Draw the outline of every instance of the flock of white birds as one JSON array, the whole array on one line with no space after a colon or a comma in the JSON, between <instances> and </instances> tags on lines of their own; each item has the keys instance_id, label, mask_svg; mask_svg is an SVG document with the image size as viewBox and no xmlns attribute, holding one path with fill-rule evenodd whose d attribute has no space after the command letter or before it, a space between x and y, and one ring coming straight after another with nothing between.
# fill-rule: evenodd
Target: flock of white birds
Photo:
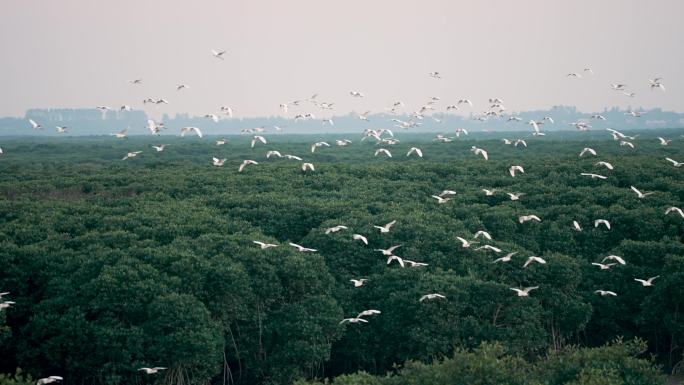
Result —
<instances>
[{"instance_id":1,"label":"flock of white birds","mask_svg":"<svg viewBox=\"0 0 684 385\"><path fill-rule=\"evenodd\" d=\"M410 114L409 120L391 119L394 127L407 129L420 126L427 113L435 111L440 98L432 95L426 103ZM377 144L389 147L400 143L390 128L375 129L365 128L360 141L375 140ZM506 108L500 98L489 98L489 108L477 116L476 120L486 120L493 117L502 117L511 122L521 122L521 117L506 114ZM402 245L395 245L385 249L374 249L387 258L387 266L395 262L402 268L408 266L414 268L425 267L429 264L405 259L393 253ZM279 104L281 111L286 115L292 106L312 106L325 110L333 110L334 102L320 102L315 94L308 98ZM313 163L303 161L302 157L290 154L282 154L276 150L268 150L264 158L283 158L302 162L300 167L303 172L316 171ZM243 134L253 135L250 144L252 148L260 144L267 144L266 126L241 130ZM492 241L492 237L486 230L479 230L470 238L457 237L463 248L469 248L479 243L478 239ZM604 271L627 263L621 256L610 255L593 264ZM606 129L618 144L633 149L636 136L629 136L614 129ZM532 136L543 136L547 134L541 130L542 125L555 123L552 117L546 116L541 119L528 121ZM367 309L352 317L343 319L340 323L368 323L367 317L381 314L381 310ZM232 117L234 112L233 107L221 106L218 113L208 113L204 117L216 122L223 116ZM434 142L451 142L463 135L468 135L467 129L457 128L454 136L436 135ZM450 190L431 196L439 204L447 204L457 192ZM458 110L464 105L472 108L475 104L469 99L462 99L445 107L447 112ZM147 128L152 135L159 135L165 128L164 123L148 120ZM180 136L194 135L202 139L203 133L199 127L180 127ZM539 286L510 288L519 297L529 297ZM537 256L528 256L521 267L526 268L533 265L546 265L547 261ZM416 299L420 302L448 299L441 293L428 293ZM610 88L629 97L635 97L635 92L629 92L626 84L611 84ZM661 77L648 80L649 89L665 91ZM494 259L492 263L510 263L518 253L509 251L505 256ZM511 165L507 171L513 178L526 172L522 165ZM523 138L503 139L503 144L527 147L527 143ZM531 221L542 222L536 214L520 215L518 219L520 225ZM249 166L260 165L257 160L245 159L238 165L238 172L243 172ZM633 279L644 287L651 287L659 276ZM293 115L293 121L316 119L314 113L304 112ZM472 145L471 152L489 161L489 151ZM389 233L397 220L381 225L373 226L382 234ZM587 120L569 123L581 131L587 131L592 127ZM568 73L567 77L577 78L594 75L592 68L585 68L582 73ZM593 223L594 227L604 226L607 232L611 230L611 225L607 219L596 218ZM386 110L395 115L406 105L401 101L396 101ZM169 104L168 100L164 98L145 98L142 104ZM312 144L310 150L312 154L318 149L331 147L331 143L320 141ZM412 146L405 156L423 158L423 150ZM38 379L38 385L64 380L59 375ZM361 288L370 280L366 278L351 278L353 288ZM374 156L394 157L389 148L379 148L374 152ZM324 230L329 235L350 229L344 225L338 225ZM502 253L501 249L493 245L484 244L474 249ZM656 192L643 192L634 186L630 187L639 199L644 199ZM280 246L254 239L253 243L263 250ZM684 212L678 207L672 206L665 210L665 216L674 213L684 218ZM166 367L144 367L137 370L154 375ZM606 180L609 176L590 172L579 174L594 179ZM591 148L583 148L579 153L579 158L588 155L597 156L597 151ZM144 150L133 150L124 155L121 160L132 159L141 154ZM225 166L227 158L212 157L212 165L218 167ZM288 244L301 252L317 252L317 250L293 243ZM211 50L211 55L218 60L225 60L226 51ZM128 127L111 135L119 140L128 137ZM352 239L369 246L367 237L361 234L353 234ZM505 192L513 202L519 200L525 194L517 192ZM598 289L594 293L603 296L618 296L614 291ZM603 160L594 164L610 171L614 169L613 165ZM369 122L370 110L357 115L359 120ZM353 143L348 139L337 139L334 145L347 146ZM365 98L364 92L353 90L348 93L354 98ZM162 153L169 144L152 145L156 153ZM568 227L575 231L582 231L582 225L576 220ZM664 159L679 169L684 163L670 158ZM30 127L34 129L44 129L40 124L29 118ZM0 303L0 310L9 308L15 302L5 301ZM486 196L493 196L499 190L482 188ZM335 125L331 117L321 119L322 125ZM668 146L673 140L659 137L661 146ZM56 126L57 133L64 134L68 132L68 127ZM129 82L136 87L144 84L143 79L136 79ZM440 72L432 72L427 75L434 79L442 79ZM178 92L190 88L187 84L180 84L175 88ZM113 109L107 106L96 106L103 114ZM227 143L228 139L215 140L216 147ZM121 105L120 111L132 111L130 105ZM642 113L631 110L628 114L634 117L640 117ZM607 120L601 115L591 115L590 119ZM282 131L282 127L273 126L276 131ZM9 293L0 293L0 299Z\"/></svg>"}]
</instances>

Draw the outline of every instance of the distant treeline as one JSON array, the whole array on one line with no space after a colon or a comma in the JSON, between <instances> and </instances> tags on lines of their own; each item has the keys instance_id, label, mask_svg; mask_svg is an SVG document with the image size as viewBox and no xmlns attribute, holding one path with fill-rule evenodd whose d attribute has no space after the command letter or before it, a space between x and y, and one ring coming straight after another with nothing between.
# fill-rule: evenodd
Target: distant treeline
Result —
<instances>
[{"instance_id":1,"label":"distant treeline","mask_svg":"<svg viewBox=\"0 0 684 385\"><path fill-rule=\"evenodd\" d=\"M556 122L542 126L542 131L552 131L573 129L572 122L588 121L595 129L620 128L629 130L684 126L684 114L656 109L645 111L641 117L632 117L616 107L599 112L606 120L591 119L592 113L579 112L575 107L559 106L548 110L512 112L500 118L490 118L485 121L475 119L479 110L474 107L468 116L436 111L416 121L420 124L409 131L449 132L459 127L475 131L520 131L530 129L526 122L549 116ZM400 131L390 119L410 120L408 109L404 115L392 115L384 113L371 114L368 122L361 121L355 113L331 117L335 125L323 124L321 118L335 115L312 106L305 110L314 113L316 119L293 120L295 114L289 113L290 117L231 118L216 112L220 119L217 123L208 118L186 114L164 115L156 121L164 123L167 128L162 134L178 135L179 129L185 126L198 126L207 134L218 135L236 134L245 129L264 127L271 132L294 133L316 133L355 132L366 128L394 128ZM61 109L29 109L23 118L8 117L0 118L0 136L33 135L58 135L54 126L68 126L67 135L106 135L130 127L129 134L134 135L149 134L146 128L147 120L156 115L140 110L128 111L112 110L104 113L96 109ZM43 130L32 130L28 121L29 117L43 126ZM509 116L520 116L520 121L506 121ZM275 126L281 127L283 131L276 131Z\"/></svg>"}]
</instances>

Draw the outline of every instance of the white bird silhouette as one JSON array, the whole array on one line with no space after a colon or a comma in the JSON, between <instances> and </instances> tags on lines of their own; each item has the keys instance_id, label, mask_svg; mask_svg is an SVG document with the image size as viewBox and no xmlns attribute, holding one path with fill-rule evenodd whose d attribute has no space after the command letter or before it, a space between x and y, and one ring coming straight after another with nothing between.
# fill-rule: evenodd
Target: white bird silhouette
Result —
<instances>
[{"instance_id":1,"label":"white bird silhouette","mask_svg":"<svg viewBox=\"0 0 684 385\"><path fill-rule=\"evenodd\" d=\"M314 165L312 163L304 162L301 167L302 169L302 171L306 171L308 169L312 171L315 171Z\"/></svg>"},{"instance_id":2,"label":"white bird silhouette","mask_svg":"<svg viewBox=\"0 0 684 385\"><path fill-rule=\"evenodd\" d=\"M541 222L541 220L538 216L534 215L524 215L519 217L519 223L521 224L525 222L533 220L539 222Z\"/></svg>"},{"instance_id":3,"label":"white bird silhouette","mask_svg":"<svg viewBox=\"0 0 684 385\"><path fill-rule=\"evenodd\" d=\"M668 140L662 137L658 137L659 140L661 145L664 146L670 145L669 144L671 141L672 143L672 140Z\"/></svg>"},{"instance_id":4,"label":"white bird silhouette","mask_svg":"<svg viewBox=\"0 0 684 385\"><path fill-rule=\"evenodd\" d=\"M588 176L592 178L590 179L600 179L604 180L608 177L603 175L591 173L582 173L579 175L584 176Z\"/></svg>"},{"instance_id":5,"label":"white bird silhouette","mask_svg":"<svg viewBox=\"0 0 684 385\"><path fill-rule=\"evenodd\" d=\"M482 189L486 196L493 196L497 190L498 189Z\"/></svg>"},{"instance_id":6,"label":"white bird silhouette","mask_svg":"<svg viewBox=\"0 0 684 385\"><path fill-rule=\"evenodd\" d=\"M350 279L350 282L352 282L354 286L355 287L359 287L363 286L365 282L370 281L367 279L363 278L361 279Z\"/></svg>"},{"instance_id":7,"label":"white bird silhouette","mask_svg":"<svg viewBox=\"0 0 684 385\"><path fill-rule=\"evenodd\" d=\"M135 157L141 153L143 152L141 151L135 151L133 152L128 152L122 159L122 160L126 160L130 158L134 158Z\"/></svg>"},{"instance_id":8,"label":"white bird silhouette","mask_svg":"<svg viewBox=\"0 0 684 385\"><path fill-rule=\"evenodd\" d=\"M608 220L602 219L596 219L594 222L595 229L596 227L597 229L599 225L602 224L609 230L611 229L611 226Z\"/></svg>"},{"instance_id":9,"label":"white bird silhouette","mask_svg":"<svg viewBox=\"0 0 684 385\"><path fill-rule=\"evenodd\" d=\"M427 294L420 297L419 302L422 302L426 300L439 299L443 299L447 298L443 295L438 293L430 293L432 294Z\"/></svg>"},{"instance_id":10,"label":"white bird silhouette","mask_svg":"<svg viewBox=\"0 0 684 385\"><path fill-rule=\"evenodd\" d=\"M63 126L56 126L56 129L58 134L62 134L67 133L67 128L69 127Z\"/></svg>"},{"instance_id":11,"label":"white bird silhouette","mask_svg":"<svg viewBox=\"0 0 684 385\"><path fill-rule=\"evenodd\" d=\"M617 262L622 265L625 265L626 263L624 259L619 256L615 255L611 255L604 257L601 262L603 263L604 262L607 260L613 260Z\"/></svg>"},{"instance_id":12,"label":"white bird silhouette","mask_svg":"<svg viewBox=\"0 0 684 385\"><path fill-rule=\"evenodd\" d=\"M346 230L349 228L346 226L342 225L338 225L333 227L328 228L325 230L325 234L328 234L337 232L341 230Z\"/></svg>"},{"instance_id":13,"label":"white bird silhouette","mask_svg":"<svg viewBox=\"0 0 684 385\"><path fill-rule=\"evenodd\" d=\"M673 164L674 167L682 167L680 166L684 165L684 162L678 162L668 157L665 158L665 159Z\"/></svg>"},{"instance_id":14,"label":"white bird silhouette","mask_svg":"<svg viewBox=\"0 0 684 385\"><path fill-rule=\"evenodd\" d=\"M524 173L524 170L522 166L516 165L514 165L509 168L509 172L512 177L515 177L516 171L518 171L522 173Z\"/></svg>"},{"instance_id":15,"label":"white bird silhouette","mask_svg":"<svg viewBox=\"0 0 684 385\"><path fill-rule=\"evenodd\" d=\"M409 266L413 268L420 267L424 267L429 265L426 263L417 262L409 260L403 259L404 263L409 265Z\"/></svg>"},{"instance_id":16,"label":"white bird silhouette","mask_svg":"<svg viewBox=\"0 0 684 385\"><path fill-rule=\"evenodd\" d=\"M501 249L491 245L485 245L475 248L476 252L478 250L489 250L499 253L503 251Z\"/></svg>"},{"instance_id":17,"label":"white bird silhouette","mask_svg":"<svg viewBox=\"0 0 684 385\"><path fill-rule=\"evenodd\" d=\"M263 144L267 144L266 138L262 136L258 135L254 135L251 141L251 148L254 148L255 144L259 141L263 143Z\"/></svg>"},{"instance_id":18,"label":"white bird silhouette","mask_svg":"<svg viewBox=\"0 0 684 385\"><path fill-rule=\"evenodd\" d=\"M157 152L161 152L164 151L165 147L169 145L166 144L163 144L159 145L152 145L151 147L155 149Z\"/></svg>"},{"instance_id":19,"label":"white bird silhouette","mask_svg":"<svg viewBox=\"0 0 684 385\"><path fill-rule=\"evenodd\" d=\"M240 165L238 171L238 172L242 172L246 166L251 165L258 165L259 163L253 160L244 160Z\"/></svg>"},{"instance_id":20,"label":"white bird silhouette","mask_svg":"<svg viewBox=\"0 0 684 385\"><path fill-rule=\"evenodd\" d=\"M368 245L368 241L366 237L360 234L353 234L352 237L353 240L359 240L365 244L366 245Z\"/></svg>"},{"instance_id":21,"label":"white bird silhouette","mask_svg":"<svg viewBox=\"0 0 684 385\"><path fill-rule=\"evenodd\" d=\"M602 270L607 270L611 268L613 266L618 265L615 263L610 263L606 264L598 263L595 262L590 264L597 266Z\"/></svg>"},{"instance_id":22,"label":"white bird silhouette","mask_svg":"<svg viewBox=\"0 0 684 385\"><path fill-rule=\"evenodd\" d=\"M331 145L326 142L315 142L311 147L311 152L314 153L316 149L316 148L324 146L328 147Z\"/></svg>"},{"instance_id":23,"label":"white bird silhouette","mask_svg":"<svg viewBox=\"0 0 684 385\"><path fill-rule=\"evenodd\" d=\"M191 133L195 133L200 139L203 136L201 130L197 127L182 127L180 132L180 136L183 137L187 134Z\"/></svg>"},{"instance_id":24,"label":"white bird silhouette","mask_svg":"<svg viewBox=\"0 0 684 385\"><path fill-rule=\"evenodd\" d=\"M507 262L511 261L512 257L519 253L517 252L511 252L504 256L497 259L493 261L493 263L502 262Z\"/></svg>"},{"instance_id":25,"label":"white bird silhouette","mask_svg":"<svg viewBox=\"0 0 684 385\"><path fill-rule=\"evenodd\" d=\"M266 158L271 158L269 157L275 156L281 158L282 156L282 155L279 151L273 150L269 150L271 151L267 151L266 156Z\"/></svg>"},{"instance_id":26,"label":"white bird silhouette","mask_svg":"<svg viewBox=\"0 0 684 385\"><path fill-rule=\"evenodd\" d=\"M116 133L109 134L116 137L117 138L121 139L126 137L127 136L128 128L126 128Z\"/></svg>"},{"instance_id":27,"label":"white bird silhouette","mask_svg":"<svg viewBox=\"0 0 684 385\"><path fill-rule=\"evenodd\" d=\"M573 220L573 227L576 231L581 232L582 230L582 229L579 223L575 220Z\"/></svg>"},{"instance_id":28,"label":"white bird silhouette","mask_svg":"<svg viewBox=\"0 0 684 385\"><path fill-rule=\"evenodd\" d=\"M616 293L612 291L601 290L597 290L593 293L596 293L602 296L617 296L617 294Z\"/></svg>"},{"instance_id":29,"label":"white bird silhouette","mask_svg":"<svg viewBox=\"0 0 684 385\"><path fill-rule=\"evenodd\" d=\"M37 385L43 385L52 383L60 381L61 381L64 379L60 376L50 376L48 377L39 379L37 382Z\"/></svg>"},{"instance_id":30,"label":"white bird silhouette","mask_svg":"<svg viewBox=\"0 0 684 385\"><path fill-rule=\"evenodd\" d=\"M303 252L315 252L319 251L317 249L307 248L297 244L290 242L289 245L294 247L298 249L298 251Z\"/></svg>"},{"instance_id":31,"label":"white bird silhouette","mask_svg":"<svg viewBox=\"0 0 684 385\"><path fill-rule=\"evenodd\" d=\"M385 154L386 156L391 158L392 156L390 152L386 149L379 149L377 150L376 150L374 155L377 156L380 154Z\"/></svg>"},{"instance_id":32,"label":"white bird silhouette","mask_svg":"<svg viewBox=\"0 0 684 385\"><path fill-rule=\"evenodd\" d=\"M363 322L364 323L368 323L368 321L362 318L356 317L354 318L346 318L339 322L341 323L338 324L342 324L346 322L351 323L359 323Z\"/></svg>"},{"instance_id":33,"label":"white bird silhouette","mask_svg":"<svg viewBox=\"0 0 684 385\"><path fill-rule=\"evenodd\" d=\"M648 287L653 286L653 285L652 281L660 277L658 276L653 276L655 277L651 277L645 280L636 278L634 280L641 283L643 285L641 286Z\"/></svg>"},{"instance_id":34,"label":"white bird silhouette","mask_svg":"<svg viewBox=\"0 0 684 385\"><path fill-rule=\"evenodd\" d=\"M587 152L588 153L592 155L596 156L597 154L595 150L591 148L585 148L580 152L579 157L580 157L584 156Z\"/></svg>"},{"instance_id":35,"label":"white bird silhouette","mask_svg":"<svg viewBox=\"0 0 684 385\"><path fill-rule=\"evenodd\" d=\"M462 247L464 248L468 248L474 244L480 242L473 241L469 241L461 237L457 237L459 236L455 237L462 243Z\"/></svg>"},{"instance_id":36,"label":"white bird silhouette","mask_svg":"<svg viewBox=\"0 0 684 385\"><path fill-rule=\"evenodd\" d=\"M486 231L482 230L480 230L476 232L473 238L476 239L477 239L481 236L486 239L489 240L493 239L492 238L490 234Z\"/></svg>"},{"instance_id":37,"label":"white bird silhouette","mask_svg":"<svg viewBox=\"0 0 684 385\"><path fill-rule=\"evenodd\" d=\"M511 201L515 201L519 200L522 195L526 195L523 193L509 193L511 192L505 194L509 195Z\"/></svg>"},{"instance_id":38,"label":"white bird silhouette","mask_svg":"<svg viewBox=\"0 0 684 385\"><path fill-rule=\"evenodd\" d=\"M419 148L415 147L411 147L409 151L408 151L406 155L407 157L414 153L418 156L422 158L423 157L423 153L422 152Z\"/></svg>"},{"instance_id":39,"label":"white bird silhouette","mask_svg":"<svg viewBox=\"0 0 684 385\"><path fill-rule=\"evenodd\" d=\"M391 255L387 260L387 265L389 265L392 261L396 260L402 268L405 266L402 258L395 255Z\"/></svg>"},{"instance_id":40,"label":"white bird silhouette","mask_svg":"<svg viewBox=\"0 0 684 385\"><path fill-rule=\"evenodd\" d=\"M393 251L402 246L400 245L394 245L387 249L374 249L374 251L378 251L382 253L382 254L386 256L390 256L393 255Z\"/></svg>"},{"instance_id":41,"label":"white bird silhouette","mask_svg":"<svg viewBox=\"0 0 684 385\"><path fill-rule=\"evenodd\" d=\"M432 195L433 198L437 199L437 203L439 204L443 204L449 201L452 198L447 197L447 198L435 195Z\"/></svg>"},{"instance_id":42,"label":"white bird silhouette","mask_svg":"<svg viewBox=\"0 0 684 385\"><path fill-rule=\"evenodd\" d=\"M473 146L472 145L471 150L475 155L482 155L485 160L488 160L488 154L486 150L479 148L475 146Z\"/></svg>"},{"instance_id":43,"label":"white bird silhouette","mask_svg":"<svg viewBox=\"0 0 684 385\"><path fill-rule=\"evenodd\" d=\"M223 55L227 53L227 51L219 51L212 49L211 52L213 56L214 57L218 59L224 60L224 59Z\"/></svg>"},{"instance_id":44,"label":"white bird silhouette","mask_svg":"<svg viewBox=\"0 0 684 385\"><path fill-rule=\"evenodd\" d=\"M289 160L293 160L302 161L302 158L300 157L288 154L286 154L282 156Z\"/></svg>"},{"instance_id":45,"label":"white bird silhouette","mask_svg":"<svg viewBox=\"0 0 684 385\"><path fill-rule=\"evenodd\" d=\"M353 97L364 97L365 95L363 93L356 91L350 91L350 95Z\"/></svg>"},{"instance_id":46,"label":"white bird silhouette","mask_svg":"<svg viewBox=\"0 0 684 385\"><path fill-rule=\"evenodd\" d=\"M672 212L678 213L683 219L684 217L684 211L677 207L673 206L666 209L665 214L666 215L670 214Z\"/></svg>"},{"instance_id":47,"label":"white bird silhouette","mask_svg":"<svg viewBox=\"0 0 684 385\"><path fill-rule=\"evenodd\" d=\"M338 146L345 146L352 143L353 142L347 139L339 139L335 141Z\"/></svg>"},{"instance_id":48,"label":"white bird silhouette","mask_svg":"<svg viewBox=\"0 0 684 385\"><path fill-rule=\"evenodd\" d=\"M533 290L538 289L538 286L532 286L534 287L518 288L510 288L510 290L512 290L516 292L518 297L529 297L529 292Z\"/></svg>"},{"instance_id":49,"label":"white bird silhouette","mask_svg":"<svg viewBox=\"0 0 684 385\"><path fill-rule=\"evenodd\" d=\"M213 114L208 114L204 115L205 118L209 118L213 120L214 122L218 122L219 121L219 117L217 115Z\"/></svg>"},{"instance_id":50,"label":"white bird silhouette","mask_svg":"<svg viewBox=\"0 0 684 385\"><path fill-rule=\"evenodd\" d=\"M13 301L5 301L1 303L0 304L0 310L2 310L10 307L16 303Z\"/></svg>"},{"instance_id":51,"label":"white bird silhouette","mask_svg":"<svg viewBox=\"0 0 684 385\"><path fill-rule=\"evenodd\" d=\"M526 261L523 266L523 268L525 268L529 265L534 262L536 262L540 264L546 264L546 261L542 258L534 256L530 256Z\"/></svg>"},{"instance_id":52,"label":"white bird silhouette","mask_svg":"<svg viewBox=\"0 0 684 385\"><path fill-rule=\"evenodd\" d=\"M391 227L396 223L396 220L394 220L390 222L383 226L379 226L375 225L372 227L379 229L381 233L385 233L389 232Z\"/></svg>"},{"instance_id":53,"label":"white bird silhouette","mask_svg":"<svg viewBox=\"0 0 684 385\"><path fill-rule=\"evenodd\" d=\"M600 161L594 164L597 166L603 166L610 170L613 170L614 168L612 164L604 161Z\"/></svg>"},{"instance_id":54,"label":"white bird silhouette","mask_svg":"<svg viewBox=\"0 0 684 385\"><path fill-rule=\"evenodd\" d=\"M221 159L214 157L212 157L213 165L216 166L223 166L227 159L225 158Z\"/></svg>"},{"instance_id":55,"label":"white bird silhouette","mask_svg":"<svg viewBox=\"0 0 684 385\"><path fill-rule=\"evenodd\" d=\"M147 374L154 374L159 373L157 372L161 370L165 370L168 368L162 367L156 367L150 368L144 367L137 370L139 371L143 371Z\"/></svg>"},{"instance_id":56,"label":"white bird silhouette","mask_svg":"<svg viewBox=\"0 0 684 385\"><path fill-rule=\"evenodd\" d=\"M361 312L357 315L357 318L360 318L364 316L371 316L379 314L381 314L381 311L373 309L368 309L370 310L365 310Z\"/></svg>"},{"instance_id":57,"label":"white bird silhouette","mask_svg":"<svg viewBox=\"0 0 684 385\"><path fill-rule=\"evenodd\" d=\"M639 199L642 199L649 195L654 194L654 192L651 192L643 193L633 186L630 186L631 190L634 191Z\"/></svg>"},{"instance_id":58,"label":"white bird silhouette","mask_svg":"<svg viewBox=\"0 0 684 385\"><path fill-rule=\"evenodd\" d=\"M265 249L278 246L277 244L273 244L267 243L260 241L253 241L253 243L257 244L262 250Z\"/></svg>"}]
</instances>

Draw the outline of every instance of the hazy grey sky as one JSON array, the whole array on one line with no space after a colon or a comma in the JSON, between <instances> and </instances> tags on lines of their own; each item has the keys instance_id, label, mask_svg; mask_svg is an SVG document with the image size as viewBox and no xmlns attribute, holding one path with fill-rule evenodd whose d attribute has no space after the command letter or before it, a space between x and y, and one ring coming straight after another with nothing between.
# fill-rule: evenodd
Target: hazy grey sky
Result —
<instances>
[{"instance_id":1,"label":"hazy grey sky","mask_svg":"<svg viewBox=\"0 0 684 385\"><path fill-rule=\"evenodd\" d=\"M430 95L440 96L444 106L466 97L476 103L474 111L482 111L488 97L501 97L510 110L545 108L558 104L576 105L587 112L609 106L639 106L684 111L684 22L684 1L588 0L563 1L545 0L430 1L354 0L243 0L239 1L131 0L104 1L82 0L2 0L0 19L0 82L3 86L0 115L21 116L28 107L82 107L131 105L141 110L144 97L169 99L171 105L146 108L155 114L185 112L200 114L216 112L221 104L234 107L238 116L280 115L279 104L319 93L319 101L335 102L334 114L369 110L380 111L396 100L406 101L406 110L418 109ZM609 83L625 83L638 96L630 98L610 89ZM663 76L667 92L648 90L648 78ZM586 65L592 67L596 75L575 79L564 76L570 72L581 72ZM226 61L211 57L210 49L227 49ZM290 112L313 112L321 116L330 115L310 106ZM359 90L367 96L359 100L348 95L351 90ZM128 80L144 78L144 85L130 86ZM444 78L436 81L427 74L438 70ZM175 86L185 82L192 88L177 92Z\"/></svg>"}]
</instances>

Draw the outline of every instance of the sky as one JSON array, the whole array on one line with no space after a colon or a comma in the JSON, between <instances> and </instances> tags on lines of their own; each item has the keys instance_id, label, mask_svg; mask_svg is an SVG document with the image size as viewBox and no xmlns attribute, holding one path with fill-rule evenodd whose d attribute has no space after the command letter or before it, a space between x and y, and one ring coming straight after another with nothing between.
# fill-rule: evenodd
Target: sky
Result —
<instances>
[{"instance_id":1,"label":"sky","mask_svg":"<svg viewBox=\"0 0 684 385\"><path fill-rule=\"evenodd\" d=\"M287 0L143 0L94 1L90 0L37 1L2 0L3 10L0 14L0 82L5 90L0 95L0 116L23 116L27 108L91 108L102 104L116 108L125 104L154 114L187 112L194 116L218 112L221 105L233 107L236 117L284 115L278 105L318 94L317 101L335 103L333 111L323 111L308 103L290 109L287 115L311 112L321 117L366 111L380 112L398 100L404 101L406 113L418 109L433 95L441 98L439 109L466 97L474 102L473 114L486 110L488 98L500 98L510 111L545 109L555 105L574 105L584 111L599 111L608 106L656 108L684 112L684 22L684 0L639 1L633 0L499 0L477 1L437 0ZM624 83L636 95L633 99L610 89L610 83ZM648 78L662 77L667 91L649 90ZM143 98L168 99L169 105L143 106ZM567 78L568 73L581 72L591 66L595 75L583 74L582 78ZM223 61L212 57L211 49L228 51ZM364 98L351 98L349 91L363 92ZM177 92L176 85L183 83L191 87ZM142 77L143 84L133 85L128 82ZM437 70L443 79L427 76ZM470 114L468 106L455 113Z\"/></svg>"}]
</instances>

